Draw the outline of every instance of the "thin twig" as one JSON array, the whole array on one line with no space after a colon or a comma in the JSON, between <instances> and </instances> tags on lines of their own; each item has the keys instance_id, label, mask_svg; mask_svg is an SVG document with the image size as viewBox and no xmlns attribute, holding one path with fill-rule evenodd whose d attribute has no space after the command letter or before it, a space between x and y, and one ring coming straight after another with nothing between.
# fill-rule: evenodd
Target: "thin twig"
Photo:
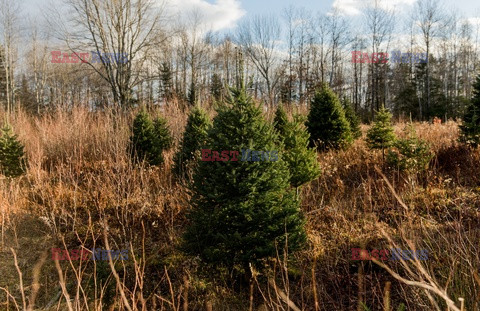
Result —
<instances>
[{"instance_id":1,"label":"thin twig","mask_svg":"<svg viewBox=\"0 0 480 311\"><path fill-rule=\"evenodd\" d=\"M26 300L24 290L22 273L19 267L16 254L13 248L10 248L11 251L14 257L14 261L17 272L19 276L20 290L22 298L23 308L25 311L26 309Z\"/></svg>"}]
</instances>

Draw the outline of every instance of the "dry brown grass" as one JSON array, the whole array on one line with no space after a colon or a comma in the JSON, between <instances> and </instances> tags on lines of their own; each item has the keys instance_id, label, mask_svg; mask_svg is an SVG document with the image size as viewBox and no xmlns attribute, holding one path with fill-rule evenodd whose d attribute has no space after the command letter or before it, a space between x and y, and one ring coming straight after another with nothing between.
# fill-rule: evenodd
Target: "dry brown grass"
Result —
<instances>
[{"instance_id":1,"label":"dry brown grass","mask_svg":"<svg viewBox=\"0 0 480 311\"><path fill-rule=\"evenodd\" d=\"M250 290L219 276L205 278L193 260L184 257L177 247L185 222L184 213L188 200L187 191L175 182L170 172L174 150L167 152L165 165L160 168L134 167L125 153L134 112L105 111L92 113L83 108L74 108L71 112L59 111L35 118L19 112L11 119L14 129L25 144L29 163L28 173L20 179L0 182L1 228L0 273L0 309L15 310L24 305L64 310L203 310L205 300L212 301L215 310L244 310L248 308ZM280 259L273 263L274 271L270 276L258 275L253 292L252 304L274 310L287 310L287 298L301 310L356 310L360 299L374 310L382 309L385 283L391 282L391 306L404 302L409 310L435 310L435 303L444 311L446 307L442 299L418 287L402 284L376 264L351 260L350 248L390 248L393 240L407 250L409 240L420 248L429 248L431 256L423 265L425 269L455 302L458 297L465 297L466 310L477 310L480 305L479 249L480 199L480 154L457 144L458 128L455 122L440 125L415 124L419 137L429 141L436 155L427 174L411 176L385 169L381 175L374 167L382 167L381 155L367 150L363 141L359 140L348 150L319 154L322 176L303 189L302 208L308 220L309 247L288 263ZM34 270L39 258L52 247L79 248L105 247L108 243L113 250L128 244L136 260L112 263L114 271L103 263L62 262L58 265L49 257ZM187 115L175 104L161 112L167 119L177 141L181 136ZM386 262L392 269L409 279L425 283L428 279L418 267ZM406 124L396 124L396 131L400 136ZM22 272L24 300L20 286L18 269ZM38 274L38 292L30 285ZM11 247L19 260L16 269ZM386 181L390 182L399 198L389 189ZM271 282L274 278L278 287L272 287ZM272 119L272 110L266 116Z\"/></svg>"}]
</instances>

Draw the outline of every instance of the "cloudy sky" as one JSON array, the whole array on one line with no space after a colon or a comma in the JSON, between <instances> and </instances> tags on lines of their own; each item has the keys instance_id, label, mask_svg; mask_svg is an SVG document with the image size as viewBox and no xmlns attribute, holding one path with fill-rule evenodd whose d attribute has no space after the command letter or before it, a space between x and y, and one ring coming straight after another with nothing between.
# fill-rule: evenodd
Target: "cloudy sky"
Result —
<instances>
[{"instance_id":1,"label":"cloudy sky","mask_svg":"<svg viewBox=\"0 0 480 311\"><path fill-rule=\"evenodd\" d=\"M327 12L335 8L339 10L344 14L351 17L358 16L361 8L374 0L157 0L160 1L166 1L168 9L180 12L185 12L194 10L198 12L202 15L205 22L214 30L231 30L244 17L255 14L273 14L280 16L284 8L291 6L307 8L311 12ZM480 17L480 2L477 0L443 0L442 3L446 10L450 12L455 9L466 18ZM398 13L410 11L412 7L417 0L382 0L390 9L394 7ZM54 2L63 0L25 0L25 11L31 15L34 15L42 9L50 1Z\"/></svg>"},{"instance_id":2,"label":"cloudy sky","mask_svg":"<svg viewBox=\"0 0 480 311\"><path fill-rule=\"evenodd\" d=\"M198 8L212 24L212 27L216 30L234 27L237 22L243 17L253 14L272 14L280 15L283 9L291 5L298 7L306 7L310 12L317 11L327 12L336 8L345 14L352 17L360 14L360 9L372 0L167 0L183 8ZM447 11L451 11L456 8L458 12L466 17L480 16L480 2L477 0L444 0L443 5ZM390 8L394 8L398 13L410 11L416 0L384 0L383 2Z\"/></svg>"}]
</instances>

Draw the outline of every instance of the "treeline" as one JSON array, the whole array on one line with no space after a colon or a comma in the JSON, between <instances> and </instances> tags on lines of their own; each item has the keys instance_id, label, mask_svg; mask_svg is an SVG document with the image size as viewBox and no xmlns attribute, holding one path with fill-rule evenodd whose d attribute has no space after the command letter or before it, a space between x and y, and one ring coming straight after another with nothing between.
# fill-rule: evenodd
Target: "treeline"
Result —
<instances>
[{"instance_id":1,"label":"treeline","mask_svg":"<svg viewBox=\"0 0 480 311\"><path fill-rule=\"evenodd\" d=\"M326 83L342 98L347 98L364 121L371 121L383 105L388 108L398 117L426 120L434 118L456 118L464 114L468 100L472 95L472 84L479 67L478 35L479 25L442 6L440 2L432 0L419 0L410 8L411 12L388 10L385 1L375 1L372 6L362 8L361 15L353 18L343 15L337 10L316 13L304 8L289 7L279 16L247 15L229 33L211 32L198 12L183 13L189 17L180 22L179 17L168 15L168 6L160 8L147 1L107 0L100 3L90 1L66 1L62 8L71 22L62 20L61 15L51 15L46 26L31 25L22 37L15 27L5 28L8 38L18 38L4 43L3 56L6 74L1 76L6 110L21 105L32 111L41 112L53 107L86 104L93 108L117 105L125 107L146 103L151 105L176 104L187 106L199 102L205 105L225 99L227 87L244 78L250 95L270 106L280 103L304 105L309 103L317 89ZM394 50L428 54L428 63L352 62L352 52L392 54ZM115 60L90 63L52 63L52 51L60 51L71 54L93 51L102 55L112 53L127 55L128 62ZM4 14L14 25L19 23L18 7ZM24 40L25 54L14 52ZM62 38L63 44L54 43L50 38ZM238 69L245 68L245 74Z\"/></svg>"}]
</instances>

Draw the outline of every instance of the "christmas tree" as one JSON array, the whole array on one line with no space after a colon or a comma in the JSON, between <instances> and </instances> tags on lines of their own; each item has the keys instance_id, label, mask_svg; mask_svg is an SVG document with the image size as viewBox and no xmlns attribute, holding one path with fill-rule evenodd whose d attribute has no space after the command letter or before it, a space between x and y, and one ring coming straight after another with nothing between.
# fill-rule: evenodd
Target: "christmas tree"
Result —
<instances>
[{"instance_id":1,"label":"christmas tree","mask_svg":"<svg viewBox=\"0 0 480 311\"><path fill-rule=\"evenodd\" d=\"M290 176L287 165L280 157L277 161L232 161L232 154L228 154L228 161L218 161L212 162L200 161L194 175L194 179L190 189L192 193L191 206L188 216L190 223L184 236L184 248L190 255L199 256L207 265L239 268L240 272L248 274L250 264L260 268L264 259L275 257L277 253L282 254L287 244L289 253L301 247L305 240L304 221L299 209L299 203L289 185ZM213 119L213 126L208 132L207 143L208 149L220 151L227 150L236 151L244 149L271 151L278 150L278 138L273 126L264 120L260 110L247 95L244 89L233 90L228 104L219 107L217 116Z\"/></svg>"},{"instance_id":2,"label":"christmas tree","mask_svg":"<svg viewBox=\"0 0 480 311\"><path fill-rule=\"evenodd\" d=\"M154 122L144 108L137 115L134 120L129 146L132 158L136 163L144 161L153 166L162 164L164 160L163 157L163 151L169 149L172 145L173 140L166 124L166 120L161 117L156 118Z\"/></svg>"},{"instance_id":3,"label":"christmas tree","mask_svg":"<svg viewBox=\"0 0 480 311\"><path fill-rule=\"evenodd\" d=\"M333 148L334 149L338 149L348 147L353 141L353 139L349 123L345 116L345 113L337 96L325 85L323 85L322 89L316 93L312 101L306 125L310 134L310 142L311 146L317 145L318 148L324 150Z\"/></svg>"},{"instance_id":4,"label":"christmas tree","mask_svg":"<svg viewBox=\"0 0 480 311\"><path fill-rule=\"evenodd\" d=\"M200 158L200 152L201 146L205 143L207 136L207 132L211 124L211 122L204 110L198 107L194 107L190 113L188 118L186 127L181 142L179 151L175 154L173 172L179 178L186 178L195 164L197 163Z\"/></svg>"},{"instance_id":5,"label":"christmas tree","mask_svg":"<svg viewBox=\"0 0 480 311\"><path fill-rule=\"evenodd\" d=\"M320 169L315 149L308 147L310 137L303 123L303 120L301 116L297 115L292 122L288 122L285 126L284 151L283 159L287 162L290 172L290 185L296 188L318 177L320 173Z\"/></svg>"},{"instance_id":6,"label":"christmas tree","mask_svg":"<svg viewBox=\"0 0 480 311\"><path fill-rule=\"evenodd\" d=\"M12 128L7 124L1 129L0 144L0 173L7 177L17 177L23 174L26 171L24 147L18 140L17 137L13 132Z\"/></svg>"},{"instance_id":7,"label":"christmas tree","mask_svg":"<svg viewBox=\"0 0 480 311\"><path fill-rule=\"evenodd\" d=\"M372 127L367 131L367 135L366 142L369 149L381 149L384 158L385 149L393 145L396 139L393 128L391 119L392 117L391 113L383 106L377 113L375 121Z\"/></svg>"},{"instance_id":8,"label":"christmas tree","mask_svg":"<svg viewBox=\"0 0 480 311\"><path fill-rule=\"evenodd\" d=\"M274 122L274 126L282 140L285 136L285 127L288 122L288 118L286 113L282 105L279 105L275 113Z\"/></svg>"}]
</instances>

